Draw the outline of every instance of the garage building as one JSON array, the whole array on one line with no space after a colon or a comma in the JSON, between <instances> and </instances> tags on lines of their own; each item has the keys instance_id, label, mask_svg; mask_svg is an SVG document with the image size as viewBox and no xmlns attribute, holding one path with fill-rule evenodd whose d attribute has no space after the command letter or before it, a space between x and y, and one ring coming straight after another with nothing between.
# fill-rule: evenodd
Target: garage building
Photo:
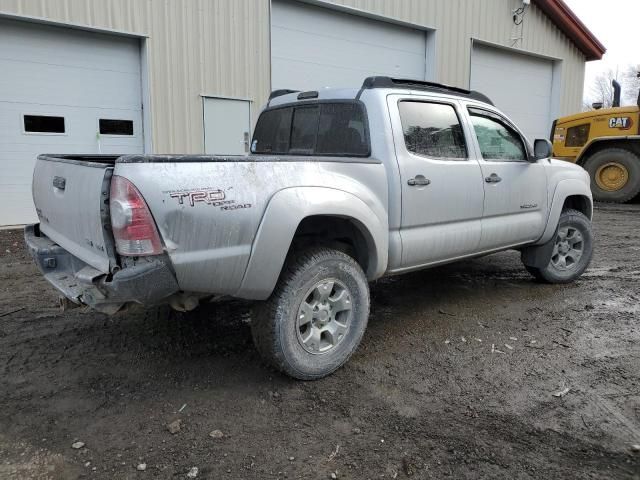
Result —
<instances>
[{"instance_id":1,"label":"garage building","mask_svg":"<svg viewBox=\"0 0 640 480\"><path fill-rule=\"evenodd\" d=\"M37 153L205 153L243 155L248 149L252 127L271 90L283 88L302 90L334 86L359 86L367 75L382 75L431 81L482 91L517 122L531 139L548 136L552 119L581 109L585 62L601 58L605 49L561 0L483 0L171 0L0 0L0 176L0 226L25 224L36 220L30 194L31 174Z\"/></svg>"}]
</instances>

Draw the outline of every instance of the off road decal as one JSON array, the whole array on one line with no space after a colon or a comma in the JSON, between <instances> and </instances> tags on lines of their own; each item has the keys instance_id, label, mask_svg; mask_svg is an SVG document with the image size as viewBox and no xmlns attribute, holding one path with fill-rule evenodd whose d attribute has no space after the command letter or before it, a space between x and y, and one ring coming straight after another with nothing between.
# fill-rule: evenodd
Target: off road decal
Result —
<instances>
[{"instance_id":1,"label":"off road decal","mask_svg":"<svg viewBox=\"0 0 640 480\"><path fill-rule=\"evenodd\" d=\"M622 130L627 130L631 128L633 124L632 118L628 117L613 117L609 119L609 128L614 128Z\"/></svg>"},{"instance_id":2,"label":"off road decal","mask_svg":"<svg viewBox=\"0 0 640 480\"><path fill-rule=\"evenodd\" d=\"M215 207L219 207L222 210L226 211L251 208L252 204L249 203L239 204L233 199L227 199L225 192L219 189L211 188L203 188L201 189L178 191L168 191L163 193L169 194L171 198L176 199L179 205L188 205L193 207L197 204L201 203Z\"/></svg>"}]
</instances>

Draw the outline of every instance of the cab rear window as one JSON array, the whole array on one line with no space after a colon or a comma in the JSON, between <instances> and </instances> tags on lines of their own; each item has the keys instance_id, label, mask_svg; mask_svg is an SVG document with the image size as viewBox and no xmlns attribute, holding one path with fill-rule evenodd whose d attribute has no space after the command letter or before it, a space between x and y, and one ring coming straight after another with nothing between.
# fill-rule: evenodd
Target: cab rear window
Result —
<instances>
[{"instance_id":1,"label":"cab rear window","mask_svg":"<svg viewBox=\"0 0 640 480\"><path fill-rule=\"evenodd\" d=\"M361 102L316 102L275 108L264 111L258 120L253 137L251 151L258 154L299 155L368 157L370 153L370 146L366 112Z\"/></svg>"}]
</instances>

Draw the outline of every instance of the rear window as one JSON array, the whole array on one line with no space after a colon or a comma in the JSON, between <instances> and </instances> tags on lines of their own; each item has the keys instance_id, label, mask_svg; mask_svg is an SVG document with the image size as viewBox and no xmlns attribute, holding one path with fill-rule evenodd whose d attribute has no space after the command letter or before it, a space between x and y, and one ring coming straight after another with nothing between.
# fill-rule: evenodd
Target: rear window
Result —
<instances>
[{"instance_id":1,"label":"rear window","mask_svg":"<svg viewBox=\"0 0 640 480\"><path fill-rule=\"evenodd\" d=\"M255 129L252 145L252 153L286 154L289 150L290 133L293 108L282 108L280 109L266 111L260 116Z\"/></svg>"},{"instance_id":2,"label":"rear window","mask_svg":"<svg viewBox=\"0 0 640 480\"><path fill-rule=\"evenodd\" d=\"M298 154L314 154L317 140L319 114L320 110L318 106L310 106L308 107L299 107L294 109L289 153Z\"/></svg>"},{"instance_id":3,"label":"rear window","mask_svg":"<svg viewBox=\"0 0 640 480\"><path fill-rule=\"evenodd\" d=\"M252 143L252 153L265 154L313 155L326 156L369 156L370 150L366 114L362 104L355 102L326 102L277 108L263 112L257 123Z\"/></svg>"}]
</instances>

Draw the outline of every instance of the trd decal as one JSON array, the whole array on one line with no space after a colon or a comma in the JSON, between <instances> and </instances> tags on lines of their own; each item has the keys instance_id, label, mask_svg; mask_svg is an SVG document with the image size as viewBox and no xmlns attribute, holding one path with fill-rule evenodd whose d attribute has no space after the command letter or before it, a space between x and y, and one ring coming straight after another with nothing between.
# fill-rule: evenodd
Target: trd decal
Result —
<instances>
[{"instance_id":1,"label":"trd decal","mask_svg":"<svg viewBox=\"0 0 640 480\"><path fill-rule=\"evenodd\" d=\"M169 193L171 197L177 199L179 204L182 205L186 203L193 207L197 203L204 203L210 205L224 201L226 197L225 193L220 190L205 189L205 190L182 191Z\"/></svg>"},{"instance_id":2,"label":"trd decal","mask_svg":"<svg viewBox=\"0 0 640 480\"><path fill-rule=\"evenodd\" d=\"M623 130L627 130L631 128L633 124L632 118L628 117L613 117L609 119L609 128L615 128Z\"/></svg>"},{"instance_id":3,"label":"trd decal","mask_svg":"<svg viewBox=\"0 0 640 480\"><path fill-rule=\"evenodd\" d=\"M198 203L203 203L214 207L218 207L222 210L226 211L251 208L253 204L237 204L235 199L227 199L225 192L219 189L205 188L207 189L201 189L185 191L175 191L163 192L169 194L170 197L176 199L179 205L188 205L193 207Z\"/></svg>"}]
</instances>

